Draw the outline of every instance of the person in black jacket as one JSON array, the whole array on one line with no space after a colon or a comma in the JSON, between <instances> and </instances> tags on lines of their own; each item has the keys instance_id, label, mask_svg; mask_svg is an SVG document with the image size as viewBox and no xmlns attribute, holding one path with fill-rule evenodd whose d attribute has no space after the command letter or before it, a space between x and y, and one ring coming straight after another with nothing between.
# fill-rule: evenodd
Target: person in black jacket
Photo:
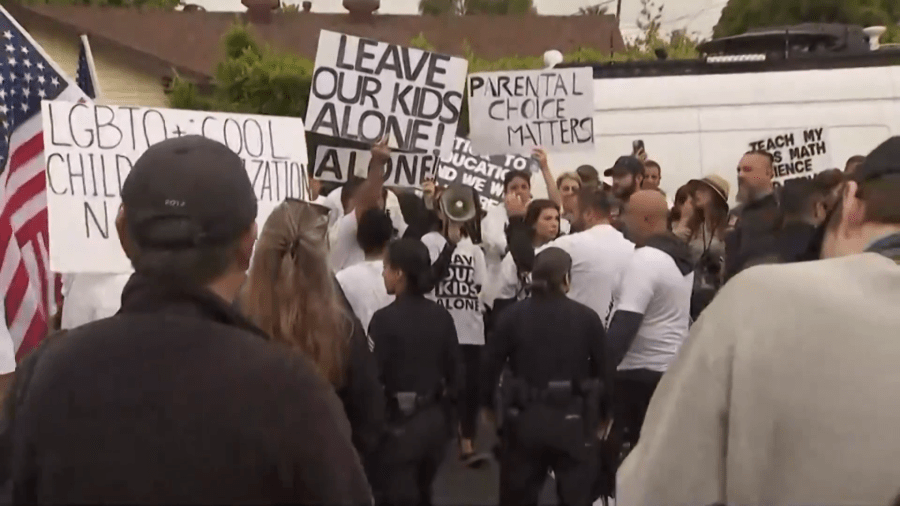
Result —
<instances>
[{"instance_id":1,"label":"person in black jacket","mask_svg":"<svg viewBox=\"0 0 900 506\"><path fill-rule=\"evenodd\" d=\"M241 159L224 145L198 136L186 136L152 145L135 163L124 184L116 231L136 271L122 293L122 308L115 316L85 325L48 340L20 366L4 421L14 504L246 504L277 503L370 505L371 493L351 440L350 429L336 394L308 360L269 344L264 333L231 308L244 279L256 238L257 199Z\"/></svg>"},{"instance_id":2,"label":"person in black jacket","mask_svg":"<svg viewBox=\"0 0 900 506\"><path fill-rule=\"evenodd\" d=\"M536 504L549 468L554 471L561 505L590 505L593 501L593 490L596 477L597 437L601 424L611 410L609 395L610 374L604 349L605 333L600 317L591 309L566 297L569 283L572 258L560 248L549 247L535 257L531 297L510 306L500 316L493 337L487 342L482 389L482 403L488 414L493 411L493 398L501 371L508 360L511 376L503 378L500 390L503 420L502 431L500 505Z\"/></svg>"},{"instance_id":3,"label":"person in black jacket","mask_svg":"<svg viewBox=\"0 0 900 506\"><path fill-rule=\"evenodd\" d=\"M774 183L774 156L765 151L756 150L745 153L738 165L738 189L737 200L741 205L731 211L725 238L726 253L725 257L724 278L726 282L760 258L769 255L774 246L774 232L780 228L780 206Z\"/></svg>"},{"instance_id":4,"label":"person in black jacket","mask_svg":"<svg viewBox=\"0 0 900 506\"><path fill-rule=\"evenodd\" d=\"M372 458L384 431L384 404L378 381L374 358L368 347L364 330L352 311L345 310L343 293L339 292L327 263L327 216L323 207L290 198L275 208L268 218L260 234L246 284L240 296L240 309L274 341L310 358L320 372L336 389L351 425L353 442L367 470L371 472Z\"/></svg>"},{"instance_id":5,"label":"person in black jacket","mask_svg":"<svg viewBox=\"0 0 900 506\"><path fill-rule=\"evenodd\" d=\"M428 249L419 240L403 239L390 244L384 263L384 282L389 294L396 295L396 301L374 313L369 328L370 345L377 359L379 375L387 401L388 435L381 448L376 489L380 492L379 501L392 505L431 505L432 484L453 434L451 405L458 398L462 385L462 360L453 319L445 308L424 297L434 286Z\"/></svg>"}]
</instances>

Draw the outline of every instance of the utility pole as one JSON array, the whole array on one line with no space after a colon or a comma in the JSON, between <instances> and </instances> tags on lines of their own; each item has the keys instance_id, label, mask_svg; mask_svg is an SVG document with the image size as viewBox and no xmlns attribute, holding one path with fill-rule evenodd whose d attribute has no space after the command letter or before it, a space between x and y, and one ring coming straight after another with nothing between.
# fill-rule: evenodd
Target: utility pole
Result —
<instances>
[{"instance_id":1,"label":"utility pole","mask_svg":"<svg viewBox=\"0 0 900 506\"><path fill-rule=\"evenodd\" d=\"M621 28L621 18L622 0L617 0L617 6L616 15L617 23Z\"/></svg>"}]
</instances>

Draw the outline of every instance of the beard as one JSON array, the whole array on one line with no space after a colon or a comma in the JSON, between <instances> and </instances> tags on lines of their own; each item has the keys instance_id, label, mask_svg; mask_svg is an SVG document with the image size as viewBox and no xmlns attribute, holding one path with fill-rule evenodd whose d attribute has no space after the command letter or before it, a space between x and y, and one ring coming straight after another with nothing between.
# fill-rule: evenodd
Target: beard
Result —
<instances>
[{"instance_id":1,"label":"beard","mask_svg":"<svg viewBox=\"0 0 900 506\"><path fill-rule=\"evenodd\" d=\"M621 186L613 188L613 195L617 198L621 200L626 200L633 194L637 191L637 182L633 181L629 186Z\"/></svg>"},{"instance_id":2,"label":"beard","mask_svg":"<svg viewBox=\"0 0 900 506\"><path fill-rule=\"evenodd\" d=\"M739 182L737 195L736 196L736 201L741 204L745 204L753 200L756 192L754 190L748 183Z\"/></svg>"}]
</instances>

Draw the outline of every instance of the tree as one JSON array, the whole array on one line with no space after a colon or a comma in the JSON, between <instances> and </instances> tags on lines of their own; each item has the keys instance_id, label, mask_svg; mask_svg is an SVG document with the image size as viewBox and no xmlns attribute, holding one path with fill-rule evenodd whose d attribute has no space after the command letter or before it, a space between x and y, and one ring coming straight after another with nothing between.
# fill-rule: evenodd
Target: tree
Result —
<instances>
[{"instance_id":1,"label":"tree","mask_svg":"<svg viewBox=\"0 0 900 506\"><path fill-rule=\"evenodd\" d=\"M478 14L495 15L505 15L528 14L534 12L533 0L420 0L419 5L420 14L431 15L474 15Z\"/></svg>"},{"instance_id":2,"label":"tree","mask_svg":"<svg viewBox=\"0 0 900 506\"><path fill-rule=\"evenodd\" d=\"M237 25L224 37L225 59L217 65L211 92L201 94L200 87L190 81L176 76L170 89L169 101L172 108L246 113L295 117L305 117L310 90L314 62L289 53L278 52L256 42L246 26ZM625 51L615 54L590 48L583 48L565 55L565 62L590 64L614 61L655 60L654 49L665 49L670 59L697 58L697 41L679 31L669 38L662 38L657 31L646 33L635 42L627 44ZM465 44L463 56L469 61L469 72L508 70L541 69L544 65L542 56L511 57L491 61L477 55ZM409 42L408 46L431 51L436 49L420 34ZM307 133L307 143L313 160L317 144L326 140L323 136ZM467 102L464 98L460 123L460 134L465 135L468 131ZM352 147L361 147L349 141L327 139L328 144ZM652 20L654 16L648 15L646 21Z\"/></svg>"},{"instance_id":3,"label":"tree","mask_svg":"<svg viewBox=\"0 0 900 506\"><path fill-rule=\"evenodd\" d=\"M608 4L612 2L609 0L606 2L602 3L579 8L577 14L578 15L607 15L609 7Z\"/></svg>"},{"instance_id":4,"label":"tree","mask_svg":"<svg viewBox=\"0 0 900 506\"><path fill-rule=\"evenodd\" d=\"M720 37L741 34L753 28L784 25L791 25L809 22L853 24L865 26L882 25L888 27L889 31L883 40L888 41L895 40L900 42L900 29L897 25L900 20L900 2L895 0L729 0L714 30L714 37Z\"/></svg>"}]
</instances>

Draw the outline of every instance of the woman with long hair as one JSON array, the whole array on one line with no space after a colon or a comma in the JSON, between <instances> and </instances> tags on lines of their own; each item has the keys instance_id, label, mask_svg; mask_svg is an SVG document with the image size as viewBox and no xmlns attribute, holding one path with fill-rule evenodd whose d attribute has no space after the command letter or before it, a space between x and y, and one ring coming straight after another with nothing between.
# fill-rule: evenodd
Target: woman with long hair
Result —
<instances>
[{"instance_id":1,"label":"woman with long hair","mask_svg":"<svg viewBox=\"0 0 900 506\"><path fill-rule=\"evenodd\" d=\"M431 505L432 485L453 434L453 407L461 389L462 367L455 322L447 309L425 296L435 288L429 251L421 241L414 239L402 239L389 244L384 260L383 277L387 292L396 297L393 302L373 315L368 331L378 368L378 375L387 403L388 433L379 451L378 469L375 479L379 502L392 505Z\"/></svg>"},{"instance_id":2,"label":"woman with long hair","mask_svg":"<svg viewBox=\"0 0 900 506\"><path fill-rule=\"evenodd\" d=\"M560 235L560 209L554 202L544 199L533 200L528 206L524 220L524 225L528 230L530 242L529 246L534 249L535 255ZM498 296L493 308L498 317L501 310L516 301L527 297L527 289L530 283L530 271L523 266L517 266L512 251L503 258L498 277ZM510 241L512 248L518 242L514 239Z\"/></svg>"},{"instance_id":3,"label":"woman with long hair","mask_svg":"<svg viewBox=\"0 0 900 506\"><path fill-rule=\"evenodd\" d=\"M695 268L694 290L692 295L691 316L695 320L711 301L723 283L725 246L724 238L727 227L729 208L728 202L730 186L726 180L720 176L714 174L689 182L689 196L682 207L678 222L673 224L672 228L675 235L687 242L690 247Z\"/></svg>"},{"instance_id":4,"label":"woman with long hair","mask_svg":"<svg viewBox=\"0 0 900 506\"><path fill-rule=\"evenodd\" d=\"M289 198L272 211L260 233L245 286L239 297L239 307L243 313L275 342L308 357L335 388L344 405L352 430L353 442L368 470L371 458L383 434L384 400L377 382L375 361L368 347L365 332L354 317L346 310L328 263L327 233L328 219L321 206Z\"/></svg>"}]
</instances>

